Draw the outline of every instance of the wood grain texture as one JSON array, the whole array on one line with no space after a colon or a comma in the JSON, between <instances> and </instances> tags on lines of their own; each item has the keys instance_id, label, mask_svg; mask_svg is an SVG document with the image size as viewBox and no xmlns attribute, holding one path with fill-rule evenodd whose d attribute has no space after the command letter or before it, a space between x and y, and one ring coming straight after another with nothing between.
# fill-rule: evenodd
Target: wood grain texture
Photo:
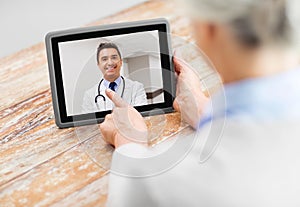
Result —
<instances>
[{"instance_id":1,"label":"wood grain texture","mask_svg":"<svg viewBox=\"0 0 300 207\"><path fill-rule=\"evenodd\" d=\"M113 148L103 141L97 125L88 126L65 129L59 129L55 126L44 43L40 43L12 55L0 59L0 104L0 206L104 206L107 195L108 175ZM172 40L173 48L181 48L188 41L193 41L188 20L186 17L176 15L176 5L171 1L150 1L138 5L106 18L96 21L85 26L92 26L112 23L164 17L170 21L172 33L182 38ZM146 118L146 122L150 130L151 136L150 144L155 145L178 132L186 126L181 120L179 113L151 117ZM217 81L211 70L199 68L201 75L209 80L210 86L205 91L215 87ZM199 66L199 60L196 60L191 51L187 49L187 60Z\"/></svg>"}]
</instances>

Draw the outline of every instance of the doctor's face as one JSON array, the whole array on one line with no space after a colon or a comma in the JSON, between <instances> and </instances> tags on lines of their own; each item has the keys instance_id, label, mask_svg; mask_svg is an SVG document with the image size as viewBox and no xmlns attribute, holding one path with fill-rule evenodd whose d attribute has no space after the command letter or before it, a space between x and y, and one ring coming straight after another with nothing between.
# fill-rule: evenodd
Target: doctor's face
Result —
<instances>
[{"instance_id":1,"label":"doctor's face","mask_svg":"<svg viewBox=\"0 0 300 207\"><path fill-rule=\"evenodd\" d=\"M120 71L122 64L122 60L119 55L116 49L114 48L105 48L100 51L98 58L99 61L98 66L100 69L103 75L104 79L105 79L111 82L115 81L120 75Z\"/></svg>"}]
</instances>

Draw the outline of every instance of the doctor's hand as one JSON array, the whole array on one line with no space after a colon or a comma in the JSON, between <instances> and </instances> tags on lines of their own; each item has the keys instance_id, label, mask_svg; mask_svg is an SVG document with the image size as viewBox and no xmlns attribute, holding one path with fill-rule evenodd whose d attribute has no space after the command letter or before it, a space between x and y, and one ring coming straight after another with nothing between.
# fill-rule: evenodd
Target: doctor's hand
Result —
<instances>
[{"instance_id":1,"label":"doctor's hand","mask_svg":"<svg viewBox=\"0 0 300 207\"><path fill-rule=\"evenodd\" d=\"M133 142L135 143L147 145L147 138L148 134L147 127L142 117L138 111L134 108L128 104L118 95L113 91L107 88L106 93L107 97L111 99L115 106L111 114L106 115L104 122L99 125L100 129L104 139L109 143L115 146L116 148L124 144Z\"/></svg>"},{"instance_id":2,"label":"doctor's hand","mask_svg":"<svg viewBox=\"0 0 300 207\"><path fill-rule=\"evenodd\" d=\"M174 56L173 60L175 69L177 76L176 97L174 101L173 106L175 110L180 112L183 120L195 129L197 129L204 109L209 100L202 91L201 86L200 80L198 76L188 64L182 60L181 60Z\"/></svg>"}]
</instances>

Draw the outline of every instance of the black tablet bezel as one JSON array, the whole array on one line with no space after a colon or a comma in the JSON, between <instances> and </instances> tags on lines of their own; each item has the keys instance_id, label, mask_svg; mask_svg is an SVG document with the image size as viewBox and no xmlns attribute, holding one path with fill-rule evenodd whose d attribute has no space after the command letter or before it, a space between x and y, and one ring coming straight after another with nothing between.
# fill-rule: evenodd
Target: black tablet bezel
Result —
<instances>
[{"instance_id":1,"label":"black tablet bezel","mask_svg":"<svg viewBox=\"0 0 300 207\"><path fill-rule=\"evenodd\" d=\"M52 52L49 58L48 54L48 62L51 61L53 68L48 67L52 72L50 70L50 76L52 75L51 81L52 93L52 98L54 94L57 103L53 104L56 117L56 122L59 127L63 128L72 126L89 124L97 122L98 123L102 121L107 114L111 113L111 110L92 113L69 116L67 116L65 96L63 84L61 64L59 50L59 43L71 41L89 39L110 36L158 30L159 38L160 56L163 80L164 98L164 103L151 104L142 106L138 106L134 107L144 116L148 116L151 111L151 115L154 114L165 113L173 111L173 107L172 106L174 98L174 76L172 64L172 58L170 48L168 25L166 20L160 20L153 24L153 20L147 24L147 22L135 22L139 24L135 24L125 23L129 26L119 25L113 25L113 27L109 27L96 29L94 27L90 30L87 28L80 31L67 31L65 35L63 32L49 34L46 38L47 52ZM55 106L58 107L55 111Z\"/></svg>"}]
</instances>

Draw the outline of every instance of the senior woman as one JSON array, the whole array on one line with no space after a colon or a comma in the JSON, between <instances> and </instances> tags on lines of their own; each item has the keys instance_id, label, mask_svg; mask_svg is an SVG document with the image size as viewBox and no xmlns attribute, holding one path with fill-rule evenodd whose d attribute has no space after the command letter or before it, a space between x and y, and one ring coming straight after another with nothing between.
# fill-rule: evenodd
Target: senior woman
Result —
<instances>
[{"instance_id":1,"label":"senior woman","mask_svg":"<svg viewBox=\"0 0 300 207\"><path fill-rule=\"evenodd\" d=\"M175 69L178 74L177 92L174 107L181 112L182 116L197 132L197 141L182 160L175 166L158 174L137 178L130 176L130 172L142 171L141 166L127 165L128 174L110 173L108 206L253 206L300 206L300 149L300 108L299 28L300 22L299 1L295 0L189 0L188 3L198 45L214 64L224 83L224 91L215 94L209 99L202 94L199 83L186 63L174 58ZM142 140L147 138L146 124L136 110L125 104L113 91L107 91L107 95L115 102L116 107L100 126L101 131L105 139L116 147L116 151L134 156L134 154L151 154L152 150L144 146ZM210 128L209 120L217 124L223 125L224 115L226 120L217 148L206 162L199 163L199 151ZM221 103L213 108L220 112L217 116L208 115L209 102L221 100L222 93L226 98L226 104ZM111 166L116 166L124 164L115 154ZM128 115L127 121L120 121L124 114Z\"/></svg>"}]
</instances>

